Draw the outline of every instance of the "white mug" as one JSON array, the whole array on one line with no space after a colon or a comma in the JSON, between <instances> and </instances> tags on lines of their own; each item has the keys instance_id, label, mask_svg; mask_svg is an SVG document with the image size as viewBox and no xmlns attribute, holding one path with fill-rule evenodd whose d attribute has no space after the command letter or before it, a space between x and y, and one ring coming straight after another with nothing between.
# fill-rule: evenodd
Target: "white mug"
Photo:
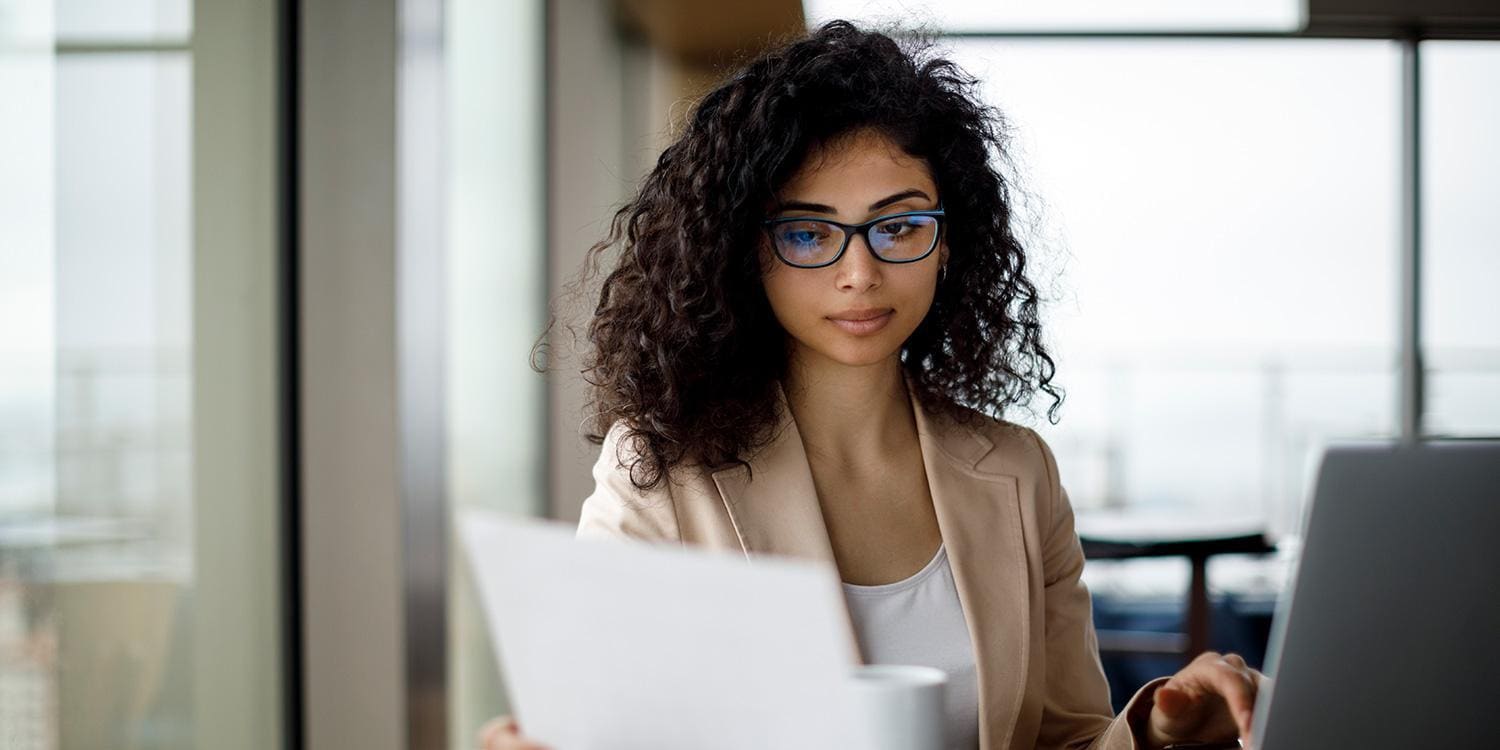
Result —
<instances>
[{"instance_id":1,"label":"white mug","mask_svg":"<svg viewBox=\"0 0 1500 750\"><path fill-rule=\"evenodd\" d=\"M848 683L859 739L859 747L869 750L945 750L944 699L948 678L943 670L925 666L877 664L856 666L852 671Z\"/></svg>"}]
</instances>

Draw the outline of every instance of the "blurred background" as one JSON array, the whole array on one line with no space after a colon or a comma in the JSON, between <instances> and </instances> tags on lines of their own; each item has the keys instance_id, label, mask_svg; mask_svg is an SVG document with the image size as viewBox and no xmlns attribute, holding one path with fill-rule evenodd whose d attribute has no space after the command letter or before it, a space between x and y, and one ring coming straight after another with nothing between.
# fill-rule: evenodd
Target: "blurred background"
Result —
<instances>
[{"instance_id":1,"label":"blurred background","mask_svg":"<svg viewBox=\"0 0 1500 750\"><path fill-rule=\"evenodd\" d=\"M1333 440L1500 435L1500 9L1487 2L1391 0L1056 2L537 0L0 0L0 748L467 748L482 721L508 709L502 681L451 522L467 506L575 522L597 450L581 438L582 388L574 367L543 376L529 369L530 348L588 249L704 91L766 45L833 18L925 28L973 75L1013 129L1008 161L1067 400L1057 425L1018 412L1053 444L1093 560L1087 572L1116 701L1205 646L1262 658L1269 617L1297 551L1300 519L1321 450ZM1209 610L1189 615L1195 589Z\"/></svg>"}]
</instances>

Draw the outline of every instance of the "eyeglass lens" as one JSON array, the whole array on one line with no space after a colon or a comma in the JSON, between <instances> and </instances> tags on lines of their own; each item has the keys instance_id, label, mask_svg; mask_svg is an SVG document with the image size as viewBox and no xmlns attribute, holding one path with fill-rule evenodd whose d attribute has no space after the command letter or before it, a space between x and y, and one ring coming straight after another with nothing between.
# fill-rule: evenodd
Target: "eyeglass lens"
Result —
<instances>
[{"instance_id":1,"label":"eyeglass lens","mask_svg":"<svg viewBox=\"0 0 1500 750\"><path fill-rule=\"evenodd\" d=\"M830 262L845 244L845 231L839 226L816 220L799 220L773 225L772 232L778 254L787 262L797 265L818 265ZM914 260L921 257L933 248L936 239L938 220L931 216L905 216L890 219L870 226L866 235L871 250L882 259L897 262Z\"/></svg>"}]
</instances>

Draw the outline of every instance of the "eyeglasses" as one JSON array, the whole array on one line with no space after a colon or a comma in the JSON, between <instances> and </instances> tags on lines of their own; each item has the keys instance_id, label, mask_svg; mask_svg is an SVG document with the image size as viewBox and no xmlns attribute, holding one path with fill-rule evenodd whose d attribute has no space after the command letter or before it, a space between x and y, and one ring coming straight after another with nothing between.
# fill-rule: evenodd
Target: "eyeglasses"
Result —
<instances>
[{"instance_id":1,"label":"eyeglasses","mask_svg":"<svg viewBox=\"0 0 1500 750\"><path fill-rule=\"evenodd\" d=\"M852 225L826 219L795 217L769 219L762 222L770 237L774 251L782 262L797 268L818 268L836 263L843 254L853 236L863 236L870 251L879 260L890 263L911 263L924 259L936 248L945 212L940 205L934 210L905 212L878 217L862 224Z\"/></svg>"}]
</instances>

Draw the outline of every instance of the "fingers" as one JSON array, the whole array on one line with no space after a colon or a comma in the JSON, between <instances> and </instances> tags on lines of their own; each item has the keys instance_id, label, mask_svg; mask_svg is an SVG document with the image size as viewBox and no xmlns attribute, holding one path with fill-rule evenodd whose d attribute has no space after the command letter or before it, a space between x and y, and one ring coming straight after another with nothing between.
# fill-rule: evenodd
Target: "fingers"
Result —
<instances>
[{"instance_id":1,"label":"fingers","mask_svg":"<svg viewBox=\"0 0 1500 750\"><path fill-rule=\"evenodd\" d=\"M1158 687L1155 692L1150 730L1175 742L1186 740L1200 741L1225 739L1238 735L1248 746L1251 742L1252 718L1256 696L1263 681L1269 682L1268 678L1249 666L1240 655L1204 652Z\"/></svg>"},{"instance_id":2,"label":"fingers","mask_svg":"<svg viewBox=\"0 0 1500 750\"><path fill-rule=\"evenodd\" d=\"M545 746L525 739L520 734L520 727L514 718L508 715L494 718L487 722L478 730L477 737L479 750L549 750Z\"/></svg>"},{"instance_id":3,"label":"fingers","mask_svg":"<svg viewBox=\"0 0 1500 750\"><path fill-rule=\"evenodd\" d=\"M481 750L489 744L490 740L502 727L509 718L504 716L491 719L480 727L477 733L477 745Z\"/></svg>"},{"instance_id":4,"label":"fingers","mask_svg":"<svg viewBox=\"0 0 1500 750\"><path fill-rule=\"evenodd\" d=\"M516 733L517 729L515 720L509 716L501 716L492 719L480 727L477 734L478 750L497 750L500 746L500 738L507 733Z\"/></svg>"},{"instance_id":5,"label":"fingers","mask_svg":"<svg viewBox=\"0 0 1500 750\"><path fill-rule=\"evenodd\" d=\"M1230 711L1241 737L1249 737L1254 704L1259 685L1260 673L1247 666L1242 657L1233 654L1223 656L1209 651L1194 660L1195 664L1202 662L1205 669L1203 677L1210 687L1223 698Z\"/></svg>"},{"instance_id":6,"label":"fingers","mask_svg":"<svg viewBox=\"0 0 1500 750\"><path fill-rule=\"evenodd\" d=\"M1175 743L1206 740L1226 739L1233 736L1235 725L1224 709L1222 702L1204 699L1212 694L1212 688L1204 683L1203 679L1193 676L1192 670L1204 668L1189 666L1155 689L1149 720L1145 725L1148 746L1160 747Z\"/></svg>"},{"instance_id":7,"label":"fingers","mask_svg":"<svg viewBox=\"0 0 1500 750\"><path fill-rule=\"evenodd\" d=\"M1175 718L1190 706L1190 698L1186 692L1167 683L1159 686L1154 695L1154 705L1158 708L1168 717Z\"/></svg>"}]
</instances>

